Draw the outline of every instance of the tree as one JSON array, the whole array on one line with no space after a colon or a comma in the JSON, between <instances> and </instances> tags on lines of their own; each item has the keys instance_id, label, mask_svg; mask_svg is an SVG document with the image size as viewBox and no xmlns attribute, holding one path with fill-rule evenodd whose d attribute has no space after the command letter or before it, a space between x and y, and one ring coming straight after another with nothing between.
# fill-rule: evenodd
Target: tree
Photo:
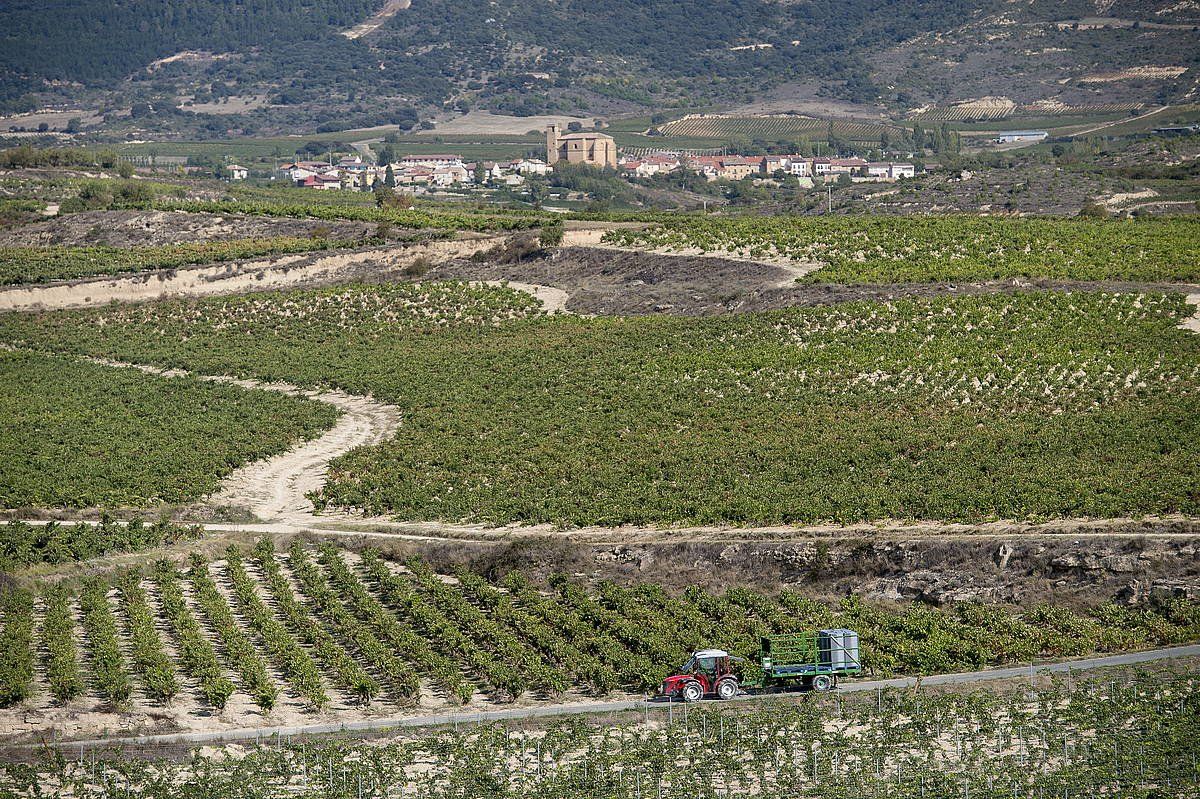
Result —
<instances>
[{"instance_id":1,"label":"tree","mask_svg":"<svg viewBox=\"0 0 1200 799\"><path fill-rule=\"evenodd\" d=\"M393 168L390 163L386 166L384 181L384 186L389 189L393 189L397 185Z\"/></svg>"},{"instance_id":2,"label":"tree","mask_svg":"<svg viewBox=\"0 0 1200 799\"><path fill-rule=\"evenodd\" d=\"M474 176L475 183L478 185L483 185L487 182L488 176L488 172L484 167L482 161L476 163L475 167Z\"/></svg>"},{"instance_id":3,"label":"tree","mask_svg":"<svg viewBox=\"0 0 1200 799\"><path fill-rule=\"evenodd\" d=\"M578 132L582 131L583 127L581 122L572 120L567 125L567 130L570 132Z\"/></svg>"},{"instance_id":4,"label":"tree","mask_svg":"<svg viewBox=\"0 0 1200 799\"><path fill-rule=\"evenodd\" d=\"M82 120L78 117L71 117L66 125L65 132L72 134L78 133L82 126Z\"/></svg>"},{"instance_id":5,"label":"tree","mask_svg":"<svg viewBox=\"0 0 1200 799\"><path fill-rule=\"evenodd\" d=\"M117 165L117 172L120 177L124 179L130 179L134 173L133 165L127 161L120 161Z\"/></svg>"},{"instance_id":6,"label":"tree","mask_svg":"<svg viewBox=\"0 0 1200 799\"><path fill-rule=\"evenodd\" d=\"M914 149L918 152L923 151L926 145L926 136L924 128L922 127L920 123L915 123L912 137Z\"/></svg>"}]
</instances>

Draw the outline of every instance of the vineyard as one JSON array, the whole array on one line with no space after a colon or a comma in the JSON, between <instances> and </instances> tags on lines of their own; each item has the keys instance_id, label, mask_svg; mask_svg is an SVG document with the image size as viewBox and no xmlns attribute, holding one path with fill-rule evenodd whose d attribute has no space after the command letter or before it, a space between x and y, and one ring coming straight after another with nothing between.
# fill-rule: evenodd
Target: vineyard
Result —
<instances>
[{"instance_id":1,"label":"vineyard","mask_svg":"<svg viewBox=\"0 0 1200 799\"><path fill-rule=\"evenodd\" d=\"M982 520L1198 512L1194 478L1200 451L1200 338L1177 327L1192 312L1181 295L1038 292L845 304L711 318L649 317L587 319L541 315L532 298L509 289L441 283L346 287L0 318L0 339L14 344L309 385L332 385L399 405L405 418L397 438L335 459L316 504L416 519L600 525L677 523L758 525L889 519ZM56 490L79 494L57 465Z\"/></svg>"},{"instance_id":2,"label":"vineyard","mask_svg":"<svg viewBox=\"0 0 1200 799\"><path fill-rule=\"evenodd\" d=\"M1046 604L1018 610L967 602L943 611L920 605L891 610L851 597L832 607L788 588L770 596L740 587L716 595L696 585L675 596L652 582L627 586L554 575L543 589L517 570L493 582L460 567L453 575L438 575L417 557L398 564L371 550L356 555L327 543L307 546L296 540L281 550L265 537L247 549L231 543L218 561L194 554L183 564L168 561L87 576L75 583L8 585L0 596L5 646L0 652L0 696L8 706L71 710L162 706L173 701L219 711L235 698L254 703L264 715L285 703L311 713L376 705L405 708L560 698L568 692L601 697L614 691L651 692L694 649L717 641L739 655L753 657L762 634L847 626L861 633L864 666L870 675L927 674L1183 642L1200 638L1200 605L1178 598L1138 607L1110 604L1082 612Z\"/></svg>"},{"instance_id":3,"label":"vineyard","mask_svg":"<svg viewBox=\"0 0 1200 799\"><path fill-rule=\"evenodd\" d=\"M1023 105L1008 103L994 103L990 104L966 103L932 108L913 115L911 119L923 122L972 122L995 121L1016 117L1091 117L1127 113L1144 109L1144 104L1137 102L1071 104L1042 102Z\"/></svg>"},{"instance_id":4,"label":"vineyard","mask_svg":"<svg viewBox=\"0 0 1200 799\"><path fill-rule=\"evenodd\" d=\"M138 518L124 525L106 517L96 524L50 522L43 524L33 524L17 521L0 524L0 571L11 572L43 564L54 565L89 559L115 552L132 552L201 538L200 527L175 525L161 520L148 525Z\"/></svg>"},{"instance_id":5,"label":"vineyard","mask_svg":"<svg viewBox=\"0 0 1200 799\"><path fill-rule=\"evenodd\" d=\"M191 200L168 198L160 198L152 201L126 204L120 207L185 212L235 214L375 222L386 222L405 228L450 231L506 231L536 228L553 217L547 215L519 214L475 213L431 208L404 210L381 208L353 203L330 203L306 198L300 199Z\"/></svg>"},{"instance_id":6,"label":"vineyard","mask_svg":"<svg viewBox=\"0 0 1200 799\"><path fill-rule=\"evenodd\" d=\"M31 353L0 351L0 416L6 421L0 434L0 505L6 508L39 507L140 507L193 500L215 489L220 479L241 464L286 450L294 440L311 437L333 425L337 413L327 405L273 392L255 391L187 378L161 378L133 370ZM15 540L3 546L19 546ZM46 543L53 550L60 544Z\"/></svg>"},{"instance_id":7,"label":"vineyard","mask_svg":"<svg viewBox=\"0 0 1200 799\"><path fill-rule=\"evenodd\" d=\"M379 243L368 240L353 241L336 239L279 237L267 239L230 239L218 241L191 242L160 246L125 248L94 246L0 247L0 285L39 283L98 275L108 275L148 270L169 269L187 265L231 261L268 256L329 250Z\"/></svg>"},{"instance_id":8,"label":"vineyard","mask_svg":"<svg viewBox=\"0 0 1200 799\"><path fill-rule=\"evenodd\" d=\"M822 119L790 115L752 116L734 116L703 114L693 114L661 125L658 129L662 136L671 137L728 139L733 138L794 139L824 140L831 130L836 136L853 141L878 142L888 127L880 123Z\"/></svg>"},{"instance_id":9,"label":"vineyard","mask_svg":"<svg viewBox=\"0 0 1200 799\"><path fill-rule=\"evenodd\" d=\"M1008 279L1020 277L1083 280L1200 281L1200 221L1185 217L1130 221L1063 219L1003 219L983 217L953 216L912 218L852 217L831 219L750 217L726 219L683 219L644 230L614 230L605 235L606 241L624 246L735 253L750 258L781 257L804 263L827 264L805 279L811 282L864 283L919 282Z\"/></svg>"},{"instance_id":10,"label":"vineyard","mask_svg":"<svg viewBox=\"0 0 1200 799\"><path fill-rule=\"evenodd\" d=\"M751 708L656 708L639 717L595 721L571 718L534 729L488 725L378 741L280 742L217 755L196 752L191 759L148 761L118 754L45 756L36 765L0 765L0 790L13 797L35 797L50 792L89 798L134 795L162 799L182 797L418 797L466 799L611 797L685 799L743 796L843 799L866 796L960 799L967 797L1125 797L1196 796L1198 779L1195 760L1200 751L1200 701L1194 672L1135 673L1113 672L1097 678L1026 688L950 693L886 691L874 696L811 697L802 703L770 702Z\"/></svg>"}]
</instances>

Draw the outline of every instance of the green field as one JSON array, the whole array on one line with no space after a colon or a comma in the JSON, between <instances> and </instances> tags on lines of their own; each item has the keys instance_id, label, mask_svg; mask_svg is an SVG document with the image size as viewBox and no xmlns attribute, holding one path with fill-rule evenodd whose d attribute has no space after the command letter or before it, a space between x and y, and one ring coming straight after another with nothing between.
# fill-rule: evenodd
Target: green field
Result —
<instances>
[{"instance_id":1,"label":"green field","mask_svg":"<svg viewBox=\"0 0 1200 799\"><path fill-rule=\"evenodd\" d=\"M155 377L138 371L43 355L0 351L0 415L6 420L0 439L0 507L142 507L193 500L216 489L220 479L243 463L281 452L299 439L314 436L333 424L337 413L324 404L263 391L253 391L191 379Z\"/></svg>"},{"instance_id":2,"label":"green field","mask_svg":"<svg viewBox=\"0 0 1200 799\"><path fill-rule=\"evenodd\" d=\"M2 318L0 339L220 374L243 374L310 385L329 384L394 402L404 410L404 430L395 440L336 459L317 502L407 518L576 525L855 522L890 518L964 520L1188 513L1200 512L1195 476L1200 472L1200 338L1176 326L1192 311L1178 294L1033 293L841 305L717 318L574 318L533 316L532 299L509 290L428 286L355 287Z\"/></svg>"},{"instance_id":3,"label":"green field","mask_svg":"<svg viewBox=\"0 0 1200 799\"><path fill-rule=\"evenodd\" d=\"M1200 218L1185 217L1127 220L1028 218L1018 219L963 216L903 218L873 217L808 218L800 217L747 217L722 219L684 217L644 230L618 230L607 234L606 239L620 245L675 249L698 248L706 252L735 252L748 257L781 256L800 263L827 264L806 277L806 282L867 283L924 282L1026 278L1194 282L1200 279Z\"/></svg>"}]
</instances>

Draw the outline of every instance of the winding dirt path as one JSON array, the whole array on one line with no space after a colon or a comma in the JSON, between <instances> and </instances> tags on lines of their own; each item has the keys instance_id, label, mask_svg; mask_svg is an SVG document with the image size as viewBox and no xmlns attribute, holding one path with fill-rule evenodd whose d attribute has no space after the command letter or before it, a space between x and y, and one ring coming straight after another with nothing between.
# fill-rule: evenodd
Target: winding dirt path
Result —
<instances>
[{"instance_id":1,"label":"winding dirt path","mask_svg":"<svg viewBox=\"0 0 1200 799\"><path fill-rule=\"evenodd\" d=\"M306 441L281 454L243 466L226 478L217 492L204 500L204 504L245 509L277 531L310 527L321 521L306 495L323 485L330 461L356 448L378 444L391 437L400 426L402 415L398 407L377 401L370 397L350 394L339 390L311 390L285 383L275 383L225 376L202 375L184 371L104 359L87 360L116 368L130 368L165 378L190 377L205 381L234 385L244 388L272 391L310 399L332 405L343 413L334 427L317 438Z\"/></svg>"}]
</instances>

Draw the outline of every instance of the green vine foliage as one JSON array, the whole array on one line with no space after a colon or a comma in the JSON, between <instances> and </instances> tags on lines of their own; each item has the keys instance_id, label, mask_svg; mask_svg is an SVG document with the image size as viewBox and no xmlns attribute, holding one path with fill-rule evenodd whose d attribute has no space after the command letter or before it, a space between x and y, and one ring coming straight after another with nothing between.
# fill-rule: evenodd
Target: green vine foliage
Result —
<instances>
[{"instance_id":1,"label":"green vine foliage","mask_svg":"<svg viewBox=\"0 0 1200 799\"><path fill-rule=\"evenodd\" d=\"M1037 291L840 304L710 318L653 317L584 319L541 314L534 299L508 288L439 283L423 285L354 286L0 318L0 341L317 386L331 385L396 403L404 414L403 436L336 458L314 503L418 520L583 525L762 525L934 520L971 522L1200 512L1193 482L1200 441L1200 337L1178 327L1193 311L1180 294ZM45 490L77 496L72 480L38 480ZM215 439L234 440L236 425Z\"/></svg>"},{"instance_id":2,"label":"green vine foliage","mask_svg":"<svg viewBox=\"0 0 1200 799\"><path fill-rule=\"evenodd\" d=\"M822 218L756 216L722 219L683 217L643 230L621 229L606 233L606 241L624 246L738 254L754 258L785 258L801 264L824 264L805 281L855 284L1041 278L1080 280L1195 281L1200 277L1199 223L1192 217L1178 217L1138 220L1116 220L978 217L965 215L893 218L883 216Z\"/></svg>"},{"instance_id":3,"label":"green vine foliage","mask_svg":"<svg viewBox=\"0 0 1200 799\"><path fill-rule=\"evenodd\" d=\"M0 616L4 625L0 630L0 707L7 707L20 702L31 695L33 688L34 651L33 647L34 595L29 589L13 585L0 586Z\"/></svg>"},{"instance_id":4,"label":"green vine foliage","mask_svg":"<svg viewBox=\"0 0 1200 799\"><path fill-rule=\"evenodd\" d=\"M984 797L1153 797L1194 795L1200 779L1193 760L1200 750L1200 707L1195 676L1185 669L1141 674L1118 670L1092 678L989 689L898 690L689 708L657 707L628 717L566 718L536 726L470 725L364 742L311 740L255 746L240 751L150 762L138 757L112 757L95 768L71 758L48 758L35 765L0 764L0 790L17 797L62 793L88 795L94 787L115 785L146 798L257 796L272 799L296 795L343 797L419 796L434 799L589 799L596 797L645 797L721 799L727 796L815 799L885 796L897 799Z\"/></svg>"}]
</instances>

